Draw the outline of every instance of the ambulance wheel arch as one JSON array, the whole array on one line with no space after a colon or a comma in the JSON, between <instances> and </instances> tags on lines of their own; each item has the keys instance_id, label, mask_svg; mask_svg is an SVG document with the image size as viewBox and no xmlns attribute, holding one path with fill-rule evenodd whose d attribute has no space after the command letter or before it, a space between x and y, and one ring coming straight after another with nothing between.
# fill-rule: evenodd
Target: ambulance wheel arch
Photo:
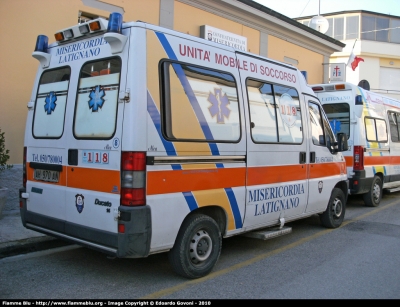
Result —
<instances>
[{"instance_id":1,"label":"ambulance wheel arch","mask_svg":"<svg viewBox=\"0 0 400 307\"><path fill-rule=\"evenodd\" d=\"M169 251L168 255L169 261L175 273L184 277L192 279L203 277L210 273L218 261L221 252L222 244L222 237L220 229L216 221L208 215L196 212L187 216L180 229L173 248Z\"/></svg>"},{"instance_id":2,"label":"ambulance wheel arch","mask_svg":"<svg viewBox=\"0 0 400 307\"><path fill-rule=\"evenodd\" d=\"M320 220L322 225L327 228L335 228L339 227L342 223L345 215L346 196L342 189L335 187L332 192L326 211L320 214Z\"/></svg>"}]
</instances>

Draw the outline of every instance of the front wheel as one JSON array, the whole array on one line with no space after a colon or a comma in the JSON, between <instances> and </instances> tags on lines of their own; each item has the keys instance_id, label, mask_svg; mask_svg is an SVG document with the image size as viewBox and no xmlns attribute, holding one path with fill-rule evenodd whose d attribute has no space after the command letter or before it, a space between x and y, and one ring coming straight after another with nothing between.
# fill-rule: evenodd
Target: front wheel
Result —
<instances>
[{"instance_id":1,"label":"front wheel","mask_svg":"<svg viewBox=\"0 0 400 307\"><path fill-rule=\"evenodd\" d=\"M173 247L168 254L169 260L174 271L178 274L184 277L193 279L205 276L211 272L218 260L221 252L222 242L222 237L217 223L211 217L201 214L193 214L184 221L179 231L177 238Z\"/></svg>"},{"instance_id":2,"label":"front wheel","mask_svg":"<svg viewBox=\"0 0 400 307\"><path fill-rule=\"evenodd\" d=\"M338 188L334 188L331 195L326 211L321 214L320 217L321 224L325 227L330 228L335 228L339 227L342 223L344 218L345 212L345 203L346 201L345 196L342 190Z\"/></svg>"},{"instance_id":3,"label":"front wheel","mask_svg":"<svg viewBox=\"0 0 400 307\"><path fill-rule=\"evenodd\" d=\"M373 179L373 181L369 192L363 194L363 199L366 206L371 207L378 207L382 198L382 181L380 177L376 175Z\"/></svg>"}]
</instances>

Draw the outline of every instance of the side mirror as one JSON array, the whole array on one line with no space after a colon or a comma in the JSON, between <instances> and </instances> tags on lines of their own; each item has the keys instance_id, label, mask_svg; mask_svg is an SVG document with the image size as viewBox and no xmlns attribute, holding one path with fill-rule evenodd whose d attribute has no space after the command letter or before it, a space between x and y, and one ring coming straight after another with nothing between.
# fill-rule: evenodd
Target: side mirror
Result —
<instances>
[{"instance_id":1,"label":"side mirror","mask_svg":"<svg viewBox=\"0 0 400 307\"><path fill-rule=\"evenodd\" d=\"M348 149L348 142L346 133L338 133L337 135L338 147L338 151L340 152L347 151Z\"/></svg>"}]
</instances>

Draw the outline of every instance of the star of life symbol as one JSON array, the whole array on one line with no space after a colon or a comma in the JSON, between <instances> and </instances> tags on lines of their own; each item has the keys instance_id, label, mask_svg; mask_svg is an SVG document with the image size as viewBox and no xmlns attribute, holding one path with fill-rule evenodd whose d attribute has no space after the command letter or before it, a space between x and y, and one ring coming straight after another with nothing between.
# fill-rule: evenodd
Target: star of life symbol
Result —
<instances>
[{"instance_id":1,"label":"star of life symbol","mask_svg":"<svg viewBox=\"0 0 400 307\"><path fill-rule=\"evenodd\" d=\"M209 106L209 111L212 117L217 117L217 123L225 123L225 118L228 119L231 111L228 107L230 103L229 98L228 100L227 95L222 93L222 89L218 89L214 88L214 94L210 92L209 97L208 95L208 100L211 104L210 108Z\"/></svg>"},{"instance_id":2,"label":"star of life symbol","mask_svg":"<svg viewBox=\"0 0 400 307\"><path fill-rule=\"evenodd\" d=\"M44 108L45 112L49 115L55 110L56 105L57 97L55 93L56 92L51 91L46 97L45 99L45 103Z\"/></svg>"},{"instance_id":3,"label":"star of life symbol","mask_svg":"<svg viewBox=\"0 0 400 307\"><path fill-rule=\"evenodd\" d=\"M96 85L91 91L89 95L90 100L89 101L89 108L93 109L92 110L92 112L97 112L100 107L101 109L105 101L103 98L105 96L105 92L103 88L99 85Z\"/></svg>"}]
</instances>

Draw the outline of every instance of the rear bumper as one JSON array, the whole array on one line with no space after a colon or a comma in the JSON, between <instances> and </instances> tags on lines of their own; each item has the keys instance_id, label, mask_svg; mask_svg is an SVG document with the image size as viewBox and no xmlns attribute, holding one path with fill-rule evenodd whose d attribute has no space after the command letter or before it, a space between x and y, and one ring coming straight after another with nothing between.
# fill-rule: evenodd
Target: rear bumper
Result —
<instances>
[{"instance_id":1,"label":"rear bumper","mask_svg":"<svg viewBox=\"0 0 400 307\"><path fill-rule=\"evenodd\" d=\"M109 232L80 225L28 211L25 200L21 196L25 189L20 189L20 199L22 206L20 209L22 224L27 228L61 239L93 249L103 252L111 256L135 258L147 257L149 255L151 239L151 212L149 206L131 207L119 206L119 218L118 223L124 225L125 233Z\"/></svg>"},{"instance_id":2,"label":"rear bumper","mask_svg":"<svg viewBox=\"0 0 400 307\"><path fill-rule=\"evenodd\" d=\"M351 177L353 178L349 178L349 190L350 194L363 194L369 192L373 179L373 177L369 178L366 178L365 172L364 170L362 171L355 171L355 174Z\"/></svg>"}]
</instances>

